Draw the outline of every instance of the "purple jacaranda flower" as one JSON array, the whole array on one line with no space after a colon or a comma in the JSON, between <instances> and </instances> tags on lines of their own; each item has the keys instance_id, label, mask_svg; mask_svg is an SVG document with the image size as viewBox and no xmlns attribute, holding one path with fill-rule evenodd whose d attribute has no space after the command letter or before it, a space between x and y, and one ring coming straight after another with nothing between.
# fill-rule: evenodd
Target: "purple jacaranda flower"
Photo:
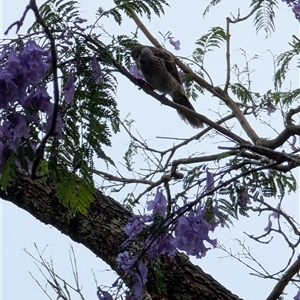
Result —
<instances>
[{"instance_id":1,"label":"purple jacaranda flower","mask_svg":"<svg viewBox=\"0 0 300 300\"><path fill-rule=\"evenodd\" d=\"M145 243L145 247L147 250L148 257L154 260L161 254L165 254L171 257L175 255L178 252L177 247L175 240L175 238L169 233L165 233L167 234L162 234L158 236L154 234L149 234Z\"/></svg>"},{"instance_id":2,"label":"purple jacaranda flower","mask_svg":"<svg viewBox=\"0 0 300 300\"><path fill-rule=\"evenodd\" d=\"M46 56L48 55L48 51L44 49L38 45L37 45L35 41L31 40L29 40L25 45L24 49L23 50L23 54L30 54L30 55L34 54L38 54Z\"/></svg>"},{"instance_id":3,"label":"purple jacaranda flower","mask_svg":"<svg viewBox=\"0 0 300 300\"><path fill-rule=\"evenodd\" d=\"M116 257L117 264L118 262L119 267L123 269L125 273L132 276L134 273L132 270L133 265L135 264L137 260L137 256L136 255L132 255L129 251L124 251L123 253L119 253L117 259Z\"/></svg>"},{"instance_id":4,"label":"purple jacaranda flower","mask_svg":"<svg viewBox=\"0 0 300 300\"><path fill-rule=\"evenodd\" d=\"M143 215L141 219L142 222L145 223L153 222L154 218L151 216L147 215Z\"/></svg>"},{"instance_id":5,"label":"purple jacaranda flower","mask_svg":"<svg viewBox=\"0 0 300 300\"><path fill-rule=\"evenodd\" d=\"M292 137L292 141L290 145L291 145L291 149L294 151L298 149L295 147L295 146L297 139L296 135L293 135Z\"/></svg>"},{"instance_id":6,"label":"purple jacaranda flower","mask_svg":"<svg viewBox=\"0 0 300 300\"><path fill-rule=\"evenodd\" d=\"M267 108L267 112L269 116L276 111L276 107L275 107L271 105L270 104Z\"/></svg>"},{"instance_id":7,"label":"purple jacaranda flower","mask_svg":"<svg viewBox=\"0 0 300 300\"><path fill-rule=\"evenodd\" d=\"M176 50L180 50L180 41L179 40L175 41L173 41L173 38L169 38L169 41L172 46L174 46L175 51Z\"/></svg>"},{"instance_id":8,"label":"purple jacaranda flower","mask_svg":"<svg viewBox=\"0 0 300 300\"><path fill-rule=\"evenodd\" d=\"M129 71L131 75L138 79L142 79L143 80L145 79L143 75L139 69L138 68L136 64L135 64L131 65L131 66Z\"/></svg>"},{"instance_id":9,"label":"purple jacaranda flower","mask_svg":"<svg viewBox=\"0 0 300 300\"><path fill-rule=\"evenodd\" d=\"M139 261L137 265L133 268L137 261L137 256L132 255L127 251L124 252L119 254L117 259L118 265L124 270L125 274L131 276L134 282L132 292L127 299L136 300L140 300L143 288L143 287L147 281L148 272L148 268L142 260Z\"/></svg>"},{"instance_id":10,"label":"purple jacaranda flower","mask_svg":"<svg viewBox=\"0 0 300 300\"><path fill-rule=\"evenodd\" d=\"M8 53L5 57L6 61L3 61L0 68L0 108L6 109L8 105L18 103L23 105L29 85L35 84L45 76L49 68L49 64L44 61L48 52L41 48L34 41L28 41L18 53L14 48L10 48Z\"/></svg>"},{"instance_id":11,"label":"purple jacaranda flower","mask_svg":"<svg viewBox=\"0 0 300 300\"><path fill-rule=\"evenodd\" d=\"M24 117L22 115L18 114L16 114L15 117L15 124L16 122L14 129L13 127L14 137L21 138L19 137L29 138L29 129L26 122Z\"/></svg>"},{"instance_id":12,"label":"purple jacaranda flower","mask_svg":"<svg viewBox=\"0 0 300 300\"><path fill-rule=\"evenodd\" d=\"M124 229L125 232L131 240L135 240L138 235L143 229L144 224L140 216L134 216L129 220Z\"/></svg>"},{"instance_id":13,"label":"purple jacaranda flower","mask_svg":"<svg viewBox=\"0 0 300 300\"><path fill-rule=\"evenodd\" d=\"M298 2L293 8L293 12L294 12L297 19L299 20L300 12L300 1L298 1Z\"/></svg>"},{"instance_id":14,"label":"purple jacaranda flower","mask_svg":"<svg viewBox=\"0 0 300 300\"><path fill-rule=\"evenodd\" d=\"M141 298L143 287L142 279L140 278L139 274L135 274L134 277L134 284L132 292L129 297L129 300L140 300Z\"/></svg>"},{"instance_id":15,"label":"purple jacaranda flower","mask_svg":"<svg viewBox=\"0 0 300 300\"><path fill-rule=\"evenodd\" d=\"M246 190L241 190L243 191L237 191L237 195L238 201L241 207L242 208L246 208L248 203L249 205L251 202L248 194Z\"/></svg>"},{"instance_id":16,"label":"purple jacaranda flower","mask_svg":"<svg viewBox=\"0 0 300 300\"><path fill-rule=\"evenodd\" d=\"M169 256L170 257L172 257L178 253L177 247L175 242L175 238L169 233L162 235L157 239L161 238L160 239L159 244L159 251L161 254L165 254Z\"/></svg>"},{"instance_id":17,"label":"purple jacaranda flower","mask_svg":"<svg viewBox=\"0 0 300 300\"><path fill-rule=\"evenodd\" d=\"M204 241L209 242L214 248L217 243L217 239L210 239L208 235L210 229L208 223L205 219L205 208L198 206L196 211L190 211L187 217L184 215L179 217L177 225L175 229L175 237L176 245L179 250L185 251L188 255L192 255L198 258L204 257L209 249L204 245Z\"/></svg>"},{"instance_id":18,"label":"purple jacaranda flower","mask_svg":"<svg viewBox=\"0 0 300 300\"><path fill-rule=\"evenodd\" d=\"M17 58L16 52L14 48L9 52L9 53L6 65L4 66L8 69L13 70L19 70L21 69L20 60L21 59Z\"/></svg>"},{"instance_id":19,"label":"purple jacaranda flower","mask_svg":"<svg viewBox=\"0 0 300 300\"><path fill-rule=\"evenodd\" d=\"M139 274L142 280L142 282L144 285L147 281L148 271L148 269L143 261L141 260L139 263L138 270L139 268Z\"/></svg>"},{"instance_id":20,"label":"purple jacaranda flower","mask_svg":"<svg viewBox=\"0 0 300 300\"><path fill-rule=\"evenodd\" d=\"M162 215L160 216L165 217L166 213L166 209L167 201L165 197L161 191L161 189L159 186L157 189L156 195L154 200L148 201L147 202L147 209L148 211L152 210L152 215L154 216L157 214Z\"/></svg>"},{"instance_id":21,"label":"purple jacaranda flower","mask_svg":"<svg viewBox=\"0 0 300 300\"><path fill-rule=\"evenodd\" d=\"M293 298L295 300L300 300L300 288L297 293Z\"/></svg>"},{"instance_id":22,"label":"purple jacaranda flower","mask_svg":"<svg viewBox=\"0 0 300 300\"><path fill-rule=\"evenodd\" d=\"M206 190L208 191L213 189L214 187L214 177L212 173L207 170L206 171Z\"/></svg>"},{"instance_id":23,"label":"purple jacaranda flower","mask_svg":"<svg viewBox=\"0 0 300 300\"><path fill-rule=\"evenodd\" d=\"M100 84L103 79L104 74L101 69L101 67L97 59L96 55L94 55L92 59L92 76L94 79L96 83L96 84Z\"/></svg>"},{"instance_id":24,"label":"purple jacaranda flower","mask_svg":"<svg viewBox=\"0 0 300 300\"><path fill-rule=\"evenodd\" d=\"M268 219L268 224L266 228L265 227L264 231L269 232L271 230L272 224L271 217L273 217L275 219L279 219L280 215L278 212L274 211L273 212L269 214ZM275 208L278 210L280 210L280 204L277 204L279 205Z\"/></svg>"},{"instance_id":25,"label":"purple jacaranda flower","mask_svg":"<svg viewBox=\"0 0 300 300\"><path fill-rule=\"evenodd\" d=\"M18 87L14 81L14 79L13 75L9 70L5 69L0 70L0 108L7 109L10 103L14 103L15 99L18 94Z\"/></svg>"},{"instance_id":26,"label":"purple jacaranda flower","mask_svg":"<svg viewBox=\"0 0 300 300\"><path fill-rule=\"evenodd\" d=\"M288 4L294 4L295 2L295 0L282 0L282 2L286 2Z\"/></svg>"},{"instance_id":27,"label":"purple jacaranda flower","mask_svg":"<svg viewBox=\"0 0 300 300\"><path fill-rule=\"evenodd\" d=\"M112 295L108 292L107 291L103 291L100 287L98 287L97 292L97 296L99 300L113 300L113 299Z\"/></svg>"},{"instance_id":28,"label":"purple jacaranda flower","mask_svg":"<svg viewBox=\"0 0 300 300\"><path fill-rule=\"evenodd\" d=\"M147 281L148 271L147 267L146 266L143 261L140 261L139 264L138 268L138 272L134 274L133 279L134 277L134 284L132 292L129 298L131 300L140 300L142 295L143 287Z\"/></svg>"},{"instance_id":29,"label":"purple jacaranda flower","mask_svg":"<svg viewBox=\"0 0 300 300\"><path fill-rule=\"evenodd\" d=\"M39 46L33 41L28 41L25 45L23 50L19 56L20 60L20 64L22 67L24 75L24 82L27 84L31 84L39 81L45 77L50 65L49 63L45 62L49 52L45 50Z\"/></svg>"},{"instance_id":30,"label":"purple jacaranda flower","mask_svg":"<svg viewBox=\"0 0 300 300\"><path fill-rule=\"evenodd\" d=\"M189 223L188 219L184 216L182 216L178 221L178 225L175 230L176 246L177 244L178 249L184 251L189 255L194 255L198 257L204 257L206 253L209 249L204 246L203 242L204 241L199 238L198 233L193 232Z\"/></svg>"},{"instance_id":31,"label":"purple jacaranda flower","mask_svg":"<svg viewBox=\"0 0 300 300\"><path fill-rule=\"evenodd\" d=\"M53 103L50 102L50 97L45 86L44 85L36 87L36 90L32 90L29 94L25 99L23 104L23 108L28 109L29 107L38 109L39 111L44 112L49 116L52 113L53 109Z\"/></svg>"},{"instance_id":32,"label":"purple jacaranda flower","mask_svg":"<svg viewBox=\"0 0 300 300\"><path fill-rule=\"evenodd\" d=\"M295 14L299 14L300 12L300 3L298 2L299 3L295 5L293 9L293 10Z\"/></svg>"},{"instance_id":33,"label":"purple jacaranda flower","mask_svg":"<svg viewBox=\"0 0 300 300\"><path fill-rule=\"evenodd\" d=\"M300 21L300 1L298 0L299 1L293 0L282 0L282 2L286 2L286 4L290 7L292 7L292 11L293 11L297 20Z\"/></svg>"},{"instance_id":34,"label":"purple jacaranda flower","mask_svg":"<svg viewBox=\"0 0 300 300\"><path fill-rule=\"evenodd\" d=\"M64 89L64 94L66 103L70 105L72 105L74 102L75 87L73 74L71 73L70 72L67 83Z\"/></svg>"}]
</instances>

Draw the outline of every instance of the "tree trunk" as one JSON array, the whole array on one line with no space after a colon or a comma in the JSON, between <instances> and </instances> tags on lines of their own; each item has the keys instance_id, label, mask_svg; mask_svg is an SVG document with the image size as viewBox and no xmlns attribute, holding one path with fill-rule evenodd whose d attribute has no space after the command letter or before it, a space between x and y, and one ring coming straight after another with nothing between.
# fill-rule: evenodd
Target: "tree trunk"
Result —
<instances>
[{"instance_id":1,"label":"tree trunk","mask_svg":"<svg viewBox=\"0 0 300 300\"><path fill-rule=\"evenodd\" d=\"M122 276L121 271L117 268L116 259L118 253L123 251L120 245L126 238L123 228L132 214L126 210L115 200L98 192L94 202L90 207L88 215L83 215L79 213L74 215L58 201L54 187L48 184L44 184L36 180L32 180L23 173L19 173L15 182L12 186L8 187L6 191L0 188L0 197L15 204L19 207L25 210L42 222L46 224L50 224L75 241L82 244L103 260ZM159 295L155 283L155 273L150 269L147 285L147 290L153 300L164 299L176 300L177 299L191 300L195 299L208 300L235 300L240 298L233 294L210 276L202 271L200 267L193 265L185 255L181 254L171 258L165 256L160 258L163 264L162 270L164 283L166 287L166 295Z\"/></svg>"}]
</instances>

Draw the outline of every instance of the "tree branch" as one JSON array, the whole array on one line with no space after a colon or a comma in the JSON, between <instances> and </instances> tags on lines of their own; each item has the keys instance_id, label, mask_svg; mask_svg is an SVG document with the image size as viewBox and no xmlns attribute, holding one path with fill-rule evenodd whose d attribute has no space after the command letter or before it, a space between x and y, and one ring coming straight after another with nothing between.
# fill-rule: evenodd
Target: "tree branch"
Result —
<instances>
[{"instance_id":1,"label":"tree branch","mask_svg":"<svg viewBox=\"0 0 300 300\"><path fill-rule=\"evenodd\" d=\"M298 256L297 260L293 263L283 276L278 282L266 300L276 300L281 295L284 290L284 289L293 277L300 269L300 256Z\"/></svg>"},{"instance_id":2,"label":"tree branch","mask_svg":"<svg viewBox=\"0 0 300 300\"><path fill-rule=\"evenodd\" d=\"M115 200L98 192L95 198L95 202L90 206L89 214L85 215L78 213L74 215L57 200L55 188L52 185L39 183L39 180L32 180L23 173L19 173L14 185L8 187L6 191L0 189L0 197L15 204L22 209L28 212L42 222L46 224L50 224L75 241L82 244L89 249L108 264L119 274L123 276L122 272L117 268L116 258L119 252L123 251L121 245L126 238L123 228L132 216L132 214L126 210ZM156 278L154 270L151 270L148 278L147 287L148 292L153 299L177 300L190 299L215 300L238 300L240 298L233 294L207 274L199 267L192 264L185 255L180 254L173 258L161 257L164 283L166 286L166 295L159 295L155 284Z\"/></svg>"}]
</instances>

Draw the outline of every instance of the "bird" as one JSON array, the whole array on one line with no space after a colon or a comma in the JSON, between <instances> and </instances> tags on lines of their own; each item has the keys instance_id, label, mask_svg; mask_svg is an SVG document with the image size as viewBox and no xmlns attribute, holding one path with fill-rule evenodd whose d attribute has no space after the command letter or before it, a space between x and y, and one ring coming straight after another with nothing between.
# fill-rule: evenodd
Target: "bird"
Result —
<instances>
[{"instance_id":1,"label":"bird","mask_svg":"<svg viewBox=\"0 0 300 300\"><path fill-rule=\"evenodd\" d=\"M142 73L146 81L153 89L163 93L163 95L169 94L174 102L195 111L194 108L186 96L173 56L167 51L163 49L150 46L138 45L131 50L131 55ZM203 128L203 123L195 117L191 116L187 113L177 110L180 117L194 128Z\"/></svg>"}]
</instances>

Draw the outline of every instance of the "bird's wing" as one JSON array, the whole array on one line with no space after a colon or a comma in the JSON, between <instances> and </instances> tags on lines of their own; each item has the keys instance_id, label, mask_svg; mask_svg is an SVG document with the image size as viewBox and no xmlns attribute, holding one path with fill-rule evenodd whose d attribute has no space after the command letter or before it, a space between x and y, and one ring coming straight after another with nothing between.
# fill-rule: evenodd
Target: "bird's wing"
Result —
<instances>
[{"instance_id":1,"label":"bird's wing","mask_svg":"<svg viewBox=\"0 0 300 300\"><path fill-rule=\"evenodd\" d=\"M154 47L150 47L154 55L164 60L165 65L169 73L181 84L182 84L182 82L177 69L176 64L171 54L166 51L165 50Z\"/></svg>"}]
</instances>

